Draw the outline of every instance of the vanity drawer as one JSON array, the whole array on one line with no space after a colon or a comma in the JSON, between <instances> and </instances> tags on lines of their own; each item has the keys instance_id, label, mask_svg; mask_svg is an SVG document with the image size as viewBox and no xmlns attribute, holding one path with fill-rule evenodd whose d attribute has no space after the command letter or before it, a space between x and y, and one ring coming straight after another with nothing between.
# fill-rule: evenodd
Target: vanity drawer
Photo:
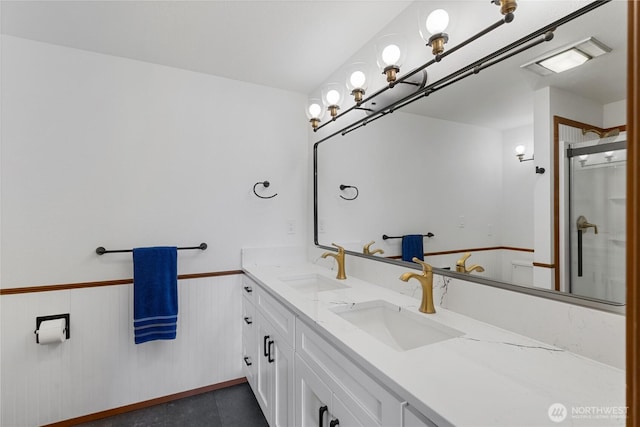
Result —
<instances>
[{"instance_id":1,"label":"vanity drawer","mask_svg":"<svg viewBox=\"0 0 640 427\"><path fill-rule=\"evenodd\" d=\"M295 315L273 297L266 292L262 287L255 285L254 287L255 291L256 311L262 313L264 317L277 331L288 345L294 348L295 340Z\"/></svg>"},{"instance_id":2,"label":"vanity drawer","mask_svg":"<svg viewBox=\"0 0 640 427\"><path fill-rule=\"evenodd\" d=\"M245 275L243 275L242 284L242 293L245 298L247 298L250 303L254 304L255 297L254 297L256 290L258 286L254 281Z\"/></svg>"},{"instance_id":3,"label":"vanity drawer","mask_svg":"<svg viewBox=\"0 0 640 427\"><path fill-rule=\"evenodd\" d=\"M243 335L253 337L255 336L255 307L247 298L243 298L242 309L242 331Z\"/></svg>"}]
</instances>

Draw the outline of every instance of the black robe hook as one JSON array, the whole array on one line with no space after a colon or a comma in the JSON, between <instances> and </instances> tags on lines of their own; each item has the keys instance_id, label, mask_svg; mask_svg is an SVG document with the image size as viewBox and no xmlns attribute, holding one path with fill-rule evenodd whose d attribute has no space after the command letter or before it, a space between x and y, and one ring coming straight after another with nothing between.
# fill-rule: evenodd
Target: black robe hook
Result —
<instances>
[{"instance_id":1,"label":"black robe hook","mask_svg":"<svg viewBox=\"0 0 640 427\"><path fill-rule=\"evenodd\" d=\"M263 185L264 188L268 188L270 185L269 181L264 181L262 182L257 182L253 187L253 191L256 196L263 199L269 199L274 197L277 196L277 193L274 194L270 196L260 196L256 191L256 186L261 185Z\"/></svg>"}]
</instances>

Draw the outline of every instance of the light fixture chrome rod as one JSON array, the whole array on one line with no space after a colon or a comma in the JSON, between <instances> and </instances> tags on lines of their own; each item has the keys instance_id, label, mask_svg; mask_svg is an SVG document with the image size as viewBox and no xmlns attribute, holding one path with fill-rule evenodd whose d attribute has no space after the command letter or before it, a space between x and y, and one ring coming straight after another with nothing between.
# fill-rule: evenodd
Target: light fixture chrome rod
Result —
<instances>
[{"instance_id":1,"label":"light fixture chrome rod","mask_svg":"<svg viewBox=\"0 0 640 427\"><path fill-rule=\"evenodd\" d=\"M395 81L366 97L360 102L341 112L330 120L314 129L314 132L316 132L325 126L335 121L339 118L347 114L361 105L371 100L400 83L404 82L411 77L432 65L439 62L447 56L457 51L485 35L496 29L505 23L511 22L513 19L513 13L508 14L502 19L473 35L464 41L442 53L435 56L435 58L419 66L399 77Z\"/></svg>"},{"instance_id":2,"label":"light fixture chrome rod","mask_svg":"<svg viewBox=\"0 0 640 427\"><path fill-rule=\"evenodd\" d=\"M412 103L423 96L427 96L436 91L478 72L482 69L487 68L526 50L536 45L548 40L547 34L554 31L559 27L611 1L612 0L601 0L593 2L586 6L565 16L494 52L456 71L402 99L388 106L385 110L392 111L401 108ZM523 47L520 46L542 35L545 37ZM482 67L475 71L478 66ZM515 51L517 47L521 48Z\"/></svg>"},{"instance_id":3,"label":"light fixture chrome rod","mask_svg":"<svg viewBox=\"0 0 640 427\"><path fill-rule=\"evenodd\" d=\"M344 136L349 133L367 125L368 124L373 122L385 116L386 115L392 113L388 111L385 111L374 117L363 122L358 125L351 128L346 128L341 132L341 136Z\"/></svg>"},{"instance_id":4,"label":"light fixture chrome rod","mask_svg":"<svg viewBox=\"0 0 640 427\"><path fill-rule=\"evenodd\" d=\"M541 38L514 51L508 53L504 56L498 58L491 61L481 62L484 60L480 60L475 63L460 70L458 70L463 72L460 75L457 71L455 76L448 76L440 80L447 80L447 77L451 77L441 85L437 85L440 81L433 83L434 87L429 89L425 94L430 94L442 89L479 72L496 64L546 41L548 41L547 38Z\"/></svg>"},{"instance_id":5,"label":"light fixture chrome rod","mask_svg":"<svg viewBox=\"0 0 640 427\"><path fill-rule=\"evenodd\" d=\"M465 72L471 70L479 64L496 58L550 31L554 31L559 27L613 0L597 0L535 31L481 59L452 73L445 77L389 105L382 111L380 111L371 116L358 120L343 128L323 138L315 143L314 147L340 134L344 135L375 120L380 117L412 103L424 96L428 96L433 90L436 85L441 85ZM491 64L491 66L507 58L505 57ZM377 92L383 92L387 89L386 87Z\"/></svg>"},{"instance_id":6,"label":"light fixture chrome rod","mask_svg":"<svg viewBox=\"0 0 640 427\"><path fill-rule=\"evenodd\" d=\"M427 96L433 93L449 86L470 76L478 73L483 69L488 68L515 55L531 48L549 39L545 37L537 40L512 52L507 52L507 54L496 59L496 52L481 59L452 73L416 92L392 104L385 109L381 115L369 120L368 122L352 128L347 131L342 133L343 136L385 115L402 108L416 101L422 97ZM491 62L486 62L490 59L494 60Z\"/></svg>"},{"instance_id":7,"label":"light fixture chrome rod","mask_svg":"<svg viewBox=\"0 0 640 427\"><path fill-rule=\"evenodd\" d=\"M351 111L358 108L369 100L373 99L386 91L390 89L390 86L385 86L380 89L367 97L363 98L363 99L359 104L357 103L340 113L338 114L330 120L314 129L314 133L331 123L335 121L339 118L345 115ZM339 133L341 132L336 132Z\"/></svg>"}]
</instances>

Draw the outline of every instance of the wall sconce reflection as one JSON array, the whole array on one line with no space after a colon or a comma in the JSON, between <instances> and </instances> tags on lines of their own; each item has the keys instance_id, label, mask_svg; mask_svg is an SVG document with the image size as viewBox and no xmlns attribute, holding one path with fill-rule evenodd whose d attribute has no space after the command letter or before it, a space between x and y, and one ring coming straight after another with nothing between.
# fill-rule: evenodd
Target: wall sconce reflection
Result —
<instances>
[{"instance_id":1,"label":"wall sconce reflection","mask_svg":"<svg viewBox=\"0 0 640 427\"><path fill-rule=\"evenodd\" d=\"M534 155L532 154L530 158L524 158L526 149L524 145L518 145L515 149L516 156L520 162L529 161L534 160ZM536 174L544 174L546 170L542 167L536 166L535 170Z\"/></svg>"},{"instance_id":2,"label":"wall sconce reflection","mask_svg":"<svg viewBox=\"0 0 640 427\"><path fill-rule=\"evenodd\" d=\"M524 159L526 149L524 145L518 145L515 149L516 156L519 160L521 162L534 160L534 156L533 155L529 158Z\"/></svg>"}]
</instances>

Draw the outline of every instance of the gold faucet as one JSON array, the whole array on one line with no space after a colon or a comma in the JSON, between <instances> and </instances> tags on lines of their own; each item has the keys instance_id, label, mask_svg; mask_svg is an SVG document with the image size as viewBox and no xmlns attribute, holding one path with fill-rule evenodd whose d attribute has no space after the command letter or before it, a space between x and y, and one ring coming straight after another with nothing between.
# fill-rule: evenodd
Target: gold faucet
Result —
<instances>
[{"instance_id":1,"label":"gold faucet","mask_svg":"<svg viewBox=\"0 0 640 427\"><path fill-rule=\"evenodd\" d=\"M345 268L345 252L343 247L339 246L334 243L331 244L337 248L339 253L335 254L331 252L326 252L321 255L322 258L326 258L328 256L334 257L336 259L338 266L338 270L336 278L340 280L346 279Z\"/></svg>"},{"instance_id":2,"label":"gold faucet","mask_svg":"<svg viewBox=\"0 0 640 427\"><path fill-rule=\"evenodd\" d=\"M376 249L373 251L370 250L371 245L375 243L375 241L371 241L363 247L363 254L371 255L375 255L376 253L383 254L384 254L384 251L381 249Z\"/></svg>"},{"instance_id":3,"label":"gold faucet","mask_svg":"<svg viewBox=\"0 0 640 427\"><path fill-rule=\"evenodd\" d=\"M467 268L466 265L466 260L471 256L471 252L466 252L456 263L456 272L466 273L470 273L474 271L481 272L485 271L483 267L477 264L475 264Z\"/></svg>"},{"instance_id":4,"label":"gold faucet","mask_svg":"<svg viewBox=\"0 0 640 427\"><path fill-rule=\"evenodd\" d=\"M400 280L407 282L409 279L414 278L420 282L423 291L421 304L419 308L419 311L424 313L431 314L436 312L433 301L433 277L432 266L419 259L415 256L412 260L417 263L422 265L423 270L422 274L411 272L404 273L400 276Z\"/></svg>"}]
</instances>

